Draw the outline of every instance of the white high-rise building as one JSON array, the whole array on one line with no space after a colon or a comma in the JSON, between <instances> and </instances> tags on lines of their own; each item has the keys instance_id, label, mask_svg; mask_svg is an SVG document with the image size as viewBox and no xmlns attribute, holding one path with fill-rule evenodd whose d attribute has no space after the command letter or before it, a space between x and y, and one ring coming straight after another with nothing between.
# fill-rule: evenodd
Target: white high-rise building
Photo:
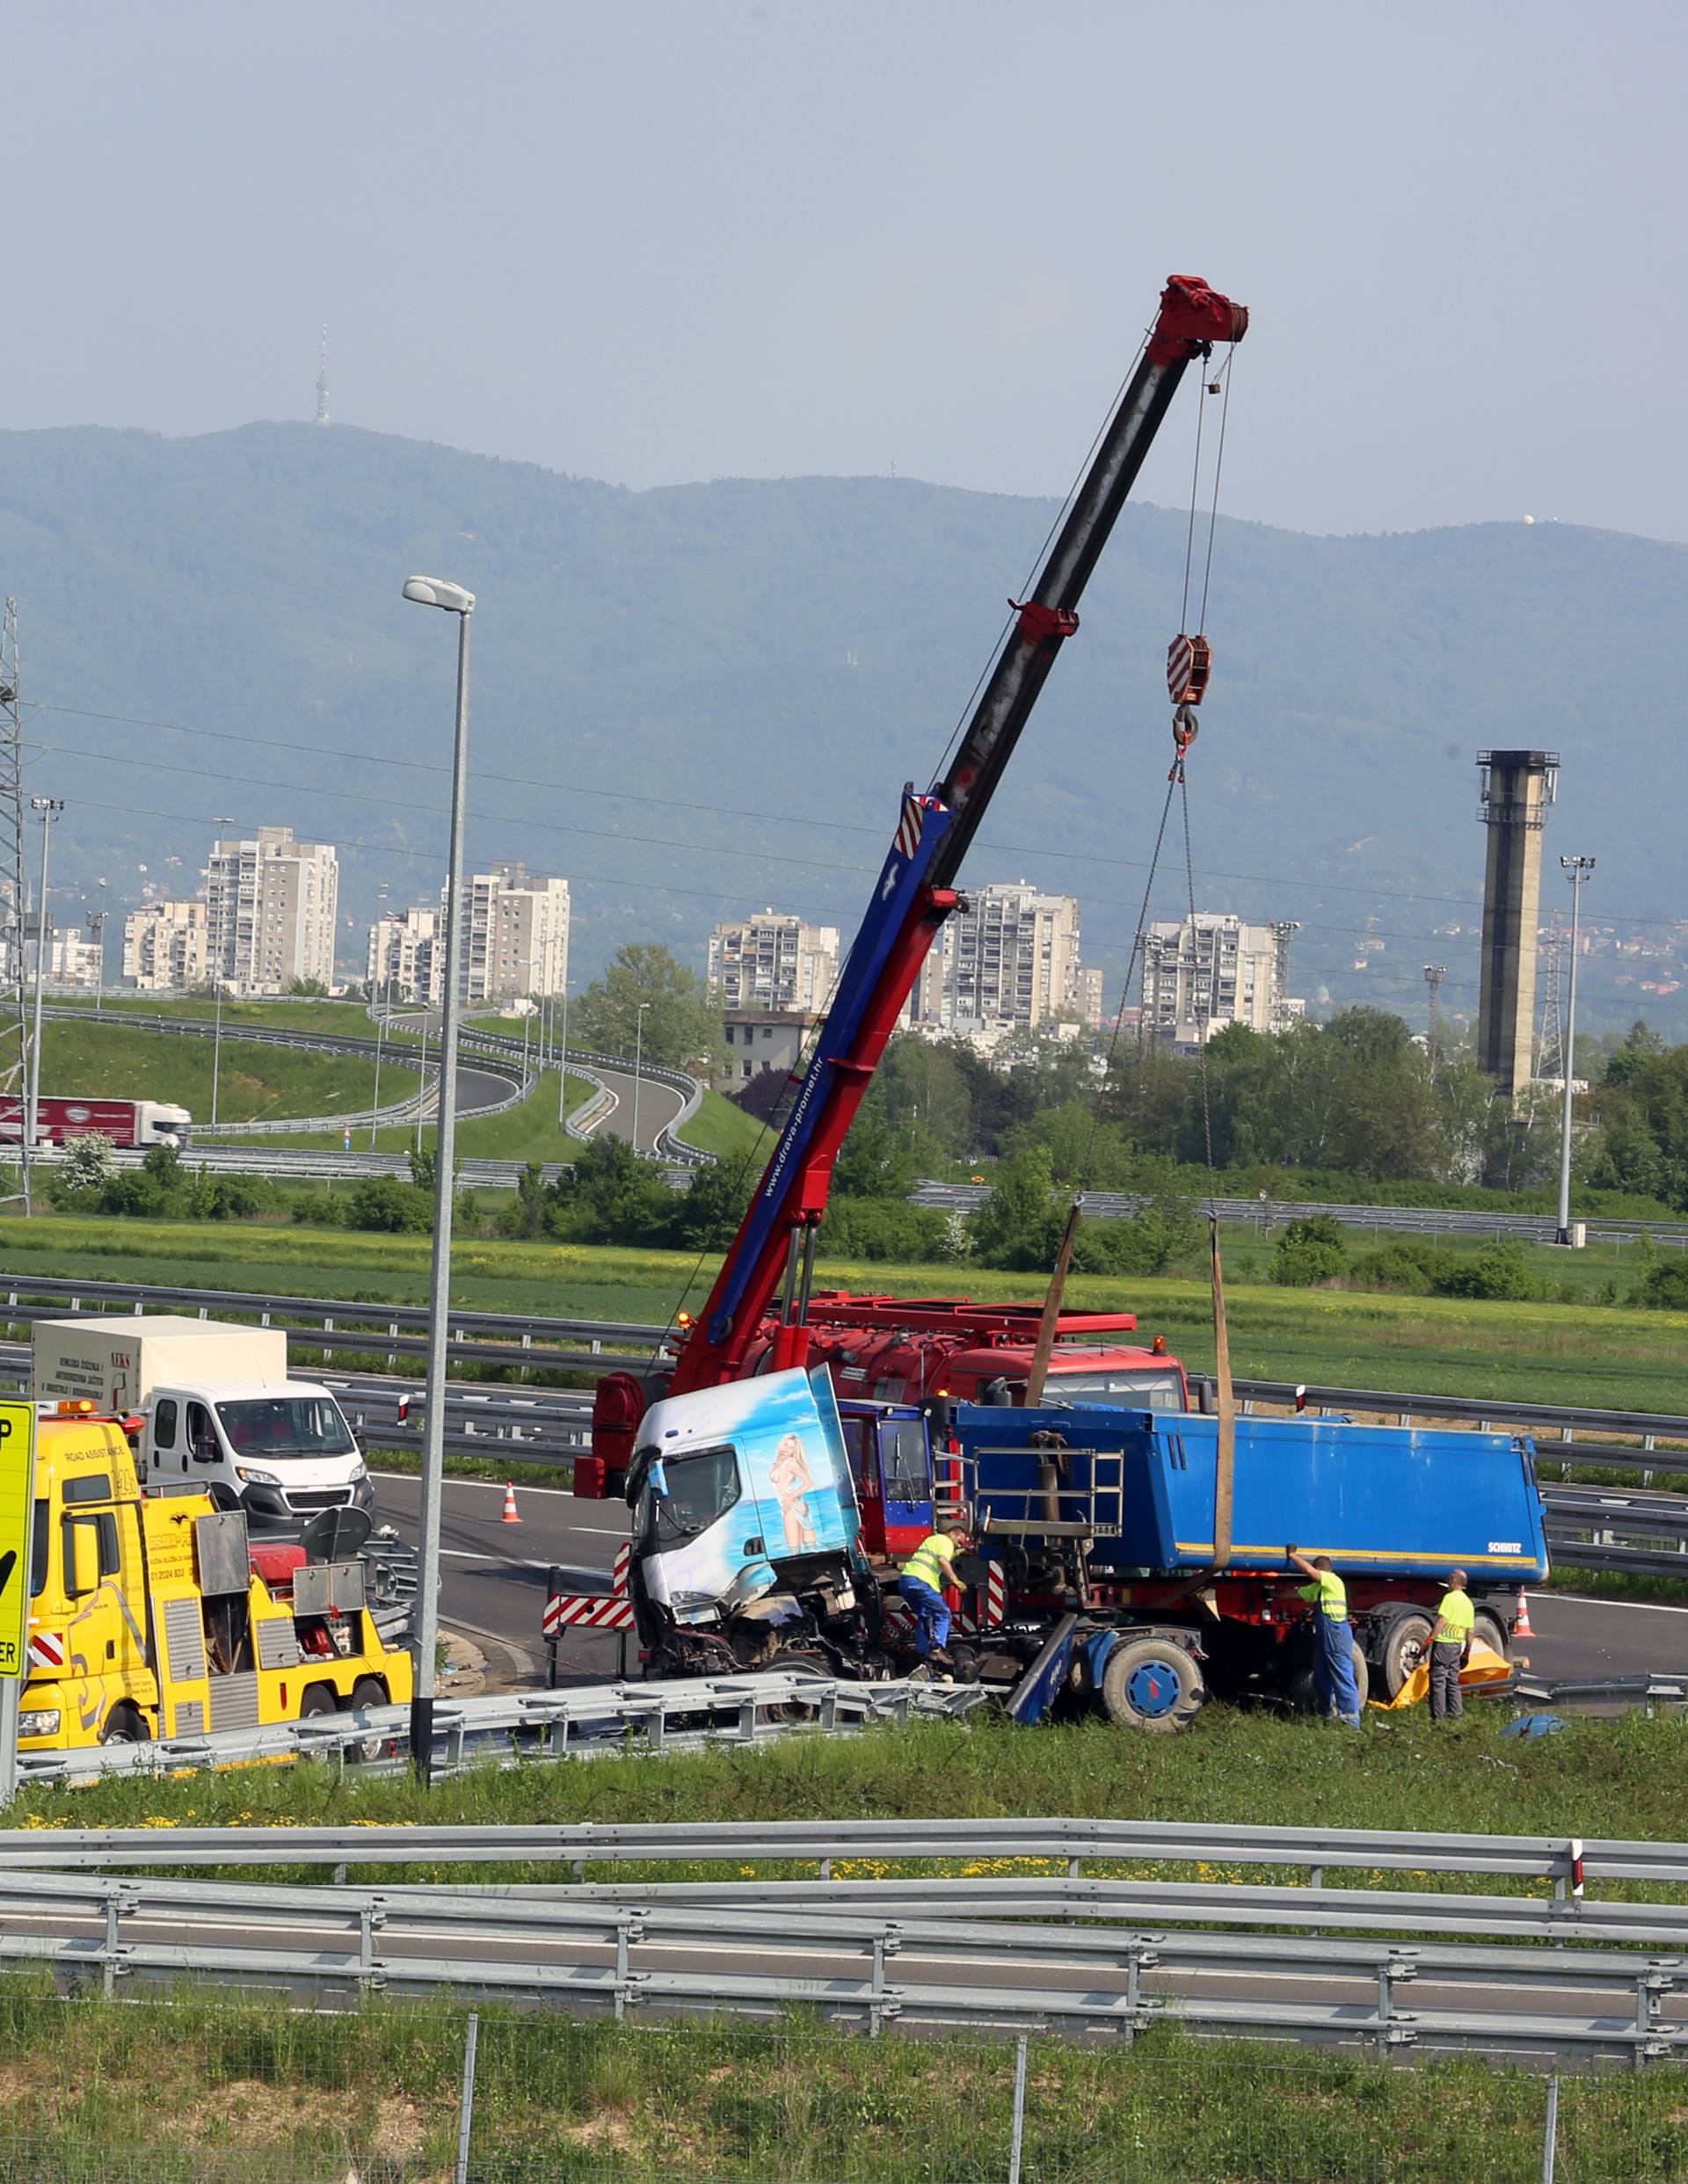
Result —
<instances>
[{"instance_id":1,"label":"white high-rise building","mask_svg":"<svg viewBox=\"0 0 1688 2184\"><path fill-rule=\"evenodd\" d=\"M459 993L469 1003L561 994L567 982L571 916L570 890L566 880L528 874L520 860L498 863L467 879L467 918Z\"/></svg>"},{"instance_id":2,"label":"white high-rise building","mask_svg":"<svg viewBox=\"0 0 1688 2184\"><path fill-rule=\"evenodd\" d=\"M126 916L123 931L122 976L124 982L145 992L187 991L205 984L207 974L207 906L204 901L161 899L149 902Z\"/></svg>"},{"instance_id":3,"label":"white high-rise building","mask_svg":"<svg viewBox=\"0 0 1688 2184\"><path fill-rule=\"evenodd\" d=\"M433 905L421 905L380 917L370 929L366 974L372 994L383 1000L437 1008L440 1003L444 952L442 911Z\"/></svg>"},{"instance_id":4,"label":"white high-rise building","mask_svg":"<svg viewBox=\"0 0 1688 2184\"><path fill-rule=\"evenodd\" d=\"M297 841L289 826L266 826L251 838L221 840L215 844L207 872L208 975L228 991L275 994L300 979L333 985L338 863L333 846Z\"/></svg>"},{"instance_id":5,"label":"white high-rise building","mask_svg":"<svg viewBox=\"0 0 1688 2184\"><path fill-rule=\"evenodd\" d=\"M1294 922L1247 923L1236 914L1197 912L1193 918L1153 923L1144 939L1142 1023L1147 1035L1182 1049L1193 1049L1229 1023L1241 1023L1262 1033L1284 1030L1301 1014L1302 1005L1288 997L1290 942L1298 927Z\"/></svg>"},{"instance_id":6,"label":"white high-rise building","mask_svg":"<svg viewBox=\"0 0 1688 2184\"><path fill-rule=\"evenodd\" d=\"M913 1000L913 1022L964 1036L1008 1024L1032 1030L1065 1023L1096 1028L1100 1023L1100 975L1086 972L1080 961L1080 923L1079 902L1073 897L1048 894L1024 882L968 890L965 906L948 918L921 972Z\"/></svg>"},{"instance_id":7,"label":"white high-rise building","mask_svg":"<svg viewBox=\"0 0 1688 2184\"><path fill-rule=\"evenodd\" d=\"M807 1015L827 1008L839 971L840 935L836 927L810 925L798 916L768 909L745 921L718 924L709 935L706 974L712 996L728 1011L762 1010Z\"/></svg>"}]
</instances>

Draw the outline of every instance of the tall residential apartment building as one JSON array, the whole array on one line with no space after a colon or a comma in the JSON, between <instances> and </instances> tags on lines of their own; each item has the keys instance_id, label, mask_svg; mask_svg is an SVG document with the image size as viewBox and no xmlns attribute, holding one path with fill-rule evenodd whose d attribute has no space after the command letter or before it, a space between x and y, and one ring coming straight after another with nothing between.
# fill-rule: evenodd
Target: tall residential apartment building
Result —
<instances>
[{"instance_id":1,"label":"tall residential apartment building","mask_svg":"<svg viewBox=\"0 0 1688 2184\"><path fill-rule=\"evenodd\" d=\"M993 884L968 892L964 906L948 918L922 971L913 1001L913 1021L962 1036L1002 1025L1037 1029L1065 1023L1098 1028L1101 1021L1101 973L1086 972L1080 962L1080 918L1077 899L1049 894L1022 882Z\"/></svg>"},{"instance_id":2,"label":"tall residential apartment building","mask_svg":"<svg viewBox=\"0 0 1688 2184\"><path fill-rule=\"evenodd\" d=\"M467 922L459 989L463 1000L472 1002L562 994L567 982L571 914L570 890L566 880L528 874L521 861L494 863L488 871L473 875L466 883Z\"/></svg>"},{"instance_id":3,"label":"tall residential apartment building","mask_svg":"<svg viewBox=\"0 0 1688 2184\"><path fill-rule=\"evenodd\" d=\"M1294 922L1247 923L1234 914L1198 913L1182 921L1155 922L1145 935L1141 1022L1146 1035L1183 1049L1194 1049L1228 1024L1241 1023L1262 1033L1284 1030L1299 1016L1303 1006L1288 996L1290 942L1298 927Z\"/></svg>"},{"instance_id":4,"label":"tall residential apartment building","mask_svg":"<svg viewBox=\"0 0 1688 2184\"><path fill-rule=\"evenodd\" d=\"M204 901L162 899L150 902L125 917L121 973L125 983L144 992L190 990L205 984L207 975L207 906Z\"/></svg>"},{"instance_id":5,"label":"tall residential apartment building","mask_svg":"<svg viewBox=\"0 0 1688 2184\"><path fill-rule=\"evenodd\" d=\"M440 1007L443 971L443 911L433 905L422 905L382 916L370 929L366 974L372 993L392 1001Z\"/></svg>"},{"instance_id":6,"label":"tall residential apartment building","mask_svg":"<svg viewBox=\"0 0 1688 2184\"><path fill-rule=\"evenodd\" d=\"M282 993L295 979L333 984L338 864L333 846L297 841L289 826L266 826L250 838L220 840L215 846L207 872L207 967L211 979L230 991L254 994Z\"/></svg>"},{"instance_id":7,"label":"tall residential apartment building","mask_svg":"<svg viewBox=\"0 0 1688 2184\"><path fill-rule=\"evenodd\" d=\"M706 977L713 996L726 1011L756 1010L810 1014L827 1008L839 970L840 936L836 927L810 925L799 917L768 909L745 921L718 924L709 935Z\"/></svg>"}]
</instances>

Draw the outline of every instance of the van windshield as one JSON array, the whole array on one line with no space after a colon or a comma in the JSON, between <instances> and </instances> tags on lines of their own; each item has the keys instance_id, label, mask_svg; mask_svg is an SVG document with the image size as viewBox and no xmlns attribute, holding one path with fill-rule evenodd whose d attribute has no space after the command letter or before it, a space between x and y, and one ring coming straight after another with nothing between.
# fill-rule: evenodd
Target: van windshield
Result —
<instances>
[{"instance_id":1,"label":"van windshield","mask_svg":"<svg viewBox=\"0 0 1688 2184\"><path fill-rule=\"evenodd\" d=\"M268 1460L292 1457L316 1459L356 1454L355 1444L335 1401L325 1396L280 1395L221 1401L215 1410L233 1452Z\"/></svg>"},{"instance_id":2,"label":"van windshield","mask_svg":"<svg viewBox=\"0 0 1688 2184\"><path fill-rule=\"evenodd\" d=\"M1186 1406L1181 1374L1175 1369L1121 1367L1082 1373L1051 1372L1046 1384L1046 1400L1056 1402L1181 1412Z\"/></svg>"}]
</instances>

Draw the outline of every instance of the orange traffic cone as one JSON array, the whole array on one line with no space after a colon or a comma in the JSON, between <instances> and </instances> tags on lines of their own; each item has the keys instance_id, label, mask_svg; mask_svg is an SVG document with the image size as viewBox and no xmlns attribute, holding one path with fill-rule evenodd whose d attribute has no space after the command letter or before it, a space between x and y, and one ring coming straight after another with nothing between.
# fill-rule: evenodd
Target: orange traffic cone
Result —
<instances>
[{"instance_id":1,"label":"orange traffic cone","mask_svg":"<svg viewBox=\"0 0 1688 2184\"><path fill-rule=\"evenodd\" d=\"M519 1524L523 1521L518 1513L513 1482L507 1482L504 1505L500 1521L506 1524Z\"/></svg>"},{"instance_id":2,"label":"orange traffic cone","mask_svg":"<svg viewBox=\"0 0 1688 2184\"><path fill-rule=\"evenodd\" d=\"M1534 1634L1530 1620L1528 1601L1525 1593L1521 1590L1517 1596L1517 1608L1512 1628L1512 1635L1516 1638L1533 1638Z\"/></svg>"}]
</instances>

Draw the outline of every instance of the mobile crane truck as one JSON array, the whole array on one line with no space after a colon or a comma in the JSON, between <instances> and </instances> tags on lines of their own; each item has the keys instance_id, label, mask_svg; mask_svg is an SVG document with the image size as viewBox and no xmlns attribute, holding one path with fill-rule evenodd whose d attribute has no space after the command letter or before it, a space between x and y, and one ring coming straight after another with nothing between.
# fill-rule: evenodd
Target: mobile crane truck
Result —
<instances>
[{"instance_id":1,"label":"mobile crane truck","mask_svg":"<svg viewBox=\"0 0 1688 2184\"><path fill-rule=\"evenodd\" d=\"M1060 648L1076 632L1080 593L1188 364L1247 331L1248 313L1196 279L1174 278L1131 378L989 673L942 776L928 794L906 787L898 828L791 1111L699 1319L687 1325L673 1371L608 1375L594 1395L593 1452L575 1467L578 1495L625 1495L636 1513L629 1586L648 1671L658 1675L805 1659L833 1672L891 1673L893 1568L943 1510L976 1509L982 1529L977 1671L1013 1674L1022 1718L1085 1693L1120 1720L1175 1728L1214 1686L1303 1698L1311 1681L1312 1630L1286 1562L1289 1540L1326 1554L1350 1581L1359 1654L1393 1693L1422 1648L1438 1578L1463 1562L1484 1591L1482 1637L1507 1648L1498 1588L1539 1578L1547 1566L1530 1445L1500 1437L1375 1431L1305 1421L1238 1420L1233 1458L1221 1465L1214 1423L1189 1412L1182 1373L1163 1352L1078 1359L1083 1342L1131 1330L1061 1314L1044 1395L1059 1395L1062 1372L1092 1408L1023 1407L1035 1312L973 1313L964 1300L813 1298L812 1253L838 1151L938 928L958 904L958 868ZM1168 656L1177 750L1186 749L1212 660L1205 638L1180 635ZM813 1413L749 1456L734 1436L753 1432L758 1391ZM934 1378L950 1362L958 1390L986 1398L954 1414ZM836 1403L832 1381L883 1401ZM1393 1534L1383 1520L1398 1509L1413 1524Z\"/></svg>"},{"instance_id":2,"label":"mobile crane truck","mask_svg":"<svg viewBox=\"0 0 1688 2184\"><path fill-rule=\"evenodd\" d=\"M324 1512L324 1540L251 1547L244 1512L222 1510L202 1491L142 1495L125 1423L84 1398L37 1405L25 1685L20 1697L19 1753L242 1729L410 1700L413 1669L409 1653L387 1649L376 1624L366 1564L356 1555L369 1521L359 1510Z\"/></svg>"}]
</instances>

